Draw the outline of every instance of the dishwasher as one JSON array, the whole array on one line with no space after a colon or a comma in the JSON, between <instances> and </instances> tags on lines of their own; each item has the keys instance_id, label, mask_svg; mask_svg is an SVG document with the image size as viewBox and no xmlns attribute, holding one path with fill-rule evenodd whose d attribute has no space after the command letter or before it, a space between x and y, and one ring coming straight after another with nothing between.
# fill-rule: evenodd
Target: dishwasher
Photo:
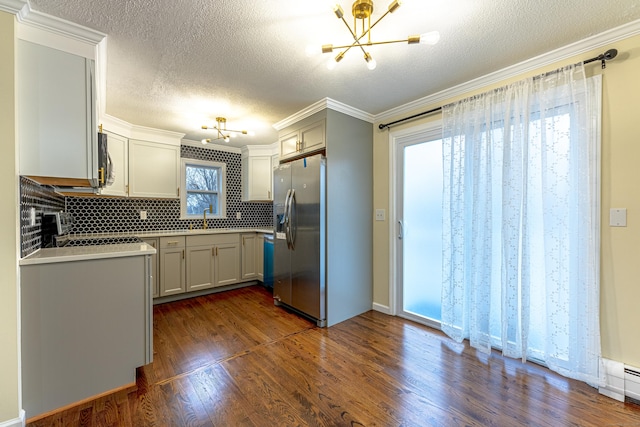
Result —
<instances>
[{"instance_id":1,"label":"dishwasher","mask_svg":"<svg viewBox=\"0 0 640 427\"><path fill-rule=\"evenodd\" d=\"M273 235L264 235L263 268L263 272L264 276L263 281L264 285L269 289L273 290L273 256L274 248Z\"/></svg>"}]
</instances>

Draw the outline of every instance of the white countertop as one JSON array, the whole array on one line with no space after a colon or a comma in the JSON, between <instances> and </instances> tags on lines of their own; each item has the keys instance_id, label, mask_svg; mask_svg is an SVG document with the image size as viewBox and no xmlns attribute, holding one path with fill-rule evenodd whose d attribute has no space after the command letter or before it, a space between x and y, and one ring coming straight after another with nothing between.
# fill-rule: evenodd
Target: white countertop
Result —
<instances>
[{"instance_id":1,"label":"white countertop","mask_svg":"<svg viewBox=\"0 0 640 427\"><path fill-rule=\"evenodd\" d=\"M191 235L214 234L247 233L256 233L273 234L273 229L251 228L211 228L209 229L196 229L174 230L146 231L130 233L128 234L142 238L162 237L169 236L180 236L182 235L187 236Z\"/></svg>"},{"instance_id":2,"label":"white countertop","mask_svg":"<svg viewBox=\"0 0 640 427\"><path fill-rule=\"evenodd\" d=\"M156 253L155 249L145 243L128 243L124 244L110 244L104 245L49 248L40 249L19 261L19 265L30 265L61 262L68 262L92 259L122 257L143 255ZM172 230L148 231L121 233L108 233L76 234L71 238L95 238L114 237L135 236L141 239L169 236L212 234L247 233L256 233L273 234L273 229L253 228L210 228L212 229Z\"/></svg>"},{"instance_id":3,"label":"white countertop","mask_svg":"<svg viewBox=\"0 0 640 427\"><path fill-rule=\"evenodd\" d=\"M114 244L90 246L63 247L57 248L48 248L40 249L19 261L20 266L52 263L69 262L86 260L136 256L155 254L156 250L151 246L145 243L128 243L126 244Z\"/></svg>"},{"instance_id":4,"label":"white countertop","mask_svg":"<svg viewBox=\"0 0 640 427\"><path fill-rule=\"evenodd\" d=\"M134 232L110 233L76 233L71 235L70 237L75 239L82 238L109 238L135 236L141 239L148 238L175 236L182 236L206 234L219 234L242 233L254 233L273 234L273 229L255 228L212 228L208 229L199 229L167 230L140 231Z\"/></svg>"}]
</instances>

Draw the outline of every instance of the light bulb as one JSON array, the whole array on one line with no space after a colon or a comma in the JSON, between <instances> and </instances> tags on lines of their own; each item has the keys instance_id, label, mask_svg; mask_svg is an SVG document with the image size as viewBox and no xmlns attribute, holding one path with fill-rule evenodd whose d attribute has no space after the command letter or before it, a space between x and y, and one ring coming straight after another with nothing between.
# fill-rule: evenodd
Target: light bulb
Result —
<instances>
[{"instance_id":1,"label":"light bulb","mask_svg":"<svg viewBox=\"0 0 640 427\"><path fill-rule=\"evenodd\" d=\"M421 34L420 39L420 43L422 44L433 45L437 44L440 38L440 35L438 31L433 31L423 34Z\"/></svg>"},{"instance_id":2,"label":"light bulb","mask_svg":"<svg viewBox=\"0 0 640 427\"><path fill-rule=\"evenodd\" d=\"M307 45L305 49L306 55L308 57L312 57L321 52L322 50L321 48L316 45L309 44L311 45Z\"/></svg>"},{"instance_id":3,"label":"light bulb","mask_svg":"<svg viewBox=\"0 0 640 427\"><path fill-rule=\"evenodd\" d=\"M367 63L367 67L369 70L373 70L376 68L377 64L376 62L369 53L365 53L365 54L364 58Z\"/></svg>"},{"instance_id":4,"label":"light bulb","mask_svg":"<svg viewBox=\"0 0 640 427\"><path fill-rule=\"evenodd\" d=\"M206 139L202 139L201 142L202 144L206 145L209 141Z\"/></svg>"},{"instance_id":5,"label":"light bulb","mask_svg":"<svg viewBox=\"0 0 640 427\"><path fill-rule=\"evenodd\" d=\"M377 64L375 59L373 59L368 62L367 63L367 68L370 70L374 70L376 68Z\"/></svg>"}]
</instances>

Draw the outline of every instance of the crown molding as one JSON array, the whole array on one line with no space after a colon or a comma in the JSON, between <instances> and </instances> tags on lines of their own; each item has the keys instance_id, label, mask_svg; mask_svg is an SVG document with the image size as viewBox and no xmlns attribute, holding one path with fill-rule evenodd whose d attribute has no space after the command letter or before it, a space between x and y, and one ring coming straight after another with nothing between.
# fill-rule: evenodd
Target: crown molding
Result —
<instances>
[{"instance_id":1,"label":"crown molding","mask_svg":"<svg viewBox=\"0 0 640 427\"><path fill-rule=\"evenodd\" d=\"M27 0L0 0L0 10L14 14L19 23L48 31L52 33L72 38L76 40L94 45L98 43L106 37L106 34L100 32L35 10L33 10Z\"/></svg>"},{"instance_id":2,"label":"crown molding","mask_svg":"<svg viewBox=\"0 0 640 427\"><path fill-rule=\"evenodd\" d=\"M272 126L277 130L281 130L299 121L325 109L329 109L372 123L374 122L374 116L371 114L366 112L339 102L330 98L324 98L296 113L276 123Z\"/></svg>"},{"instance_id":3,"label":"crown molding","mask_svg":"<svg viewBox=\"0 0 640 427\"><path fill-rule=\"evenodd\" d=\"M100 122L103 126L104 130L115 133L124 137L132 139L144 140L173 145L180 145L185 134L181 133L152 128L142 126L134 125L115 117L105 114L100 117Z\"/></svg>"},{"instance_id":4,"label":"crown molding","mask_svg":"<svg viewBox=\"0 0 640 427\"><path fill-rule=\"evenodd\" d=\"M272 144L266 145L246 145L241 148L241 152L243 156L271 156L279 153L279 148L277 142Z\"/></svg>"},{"instance_id":5,"label":"crown molding","mask_svg":"<svg viewBox=\"0 0 640 427\"><path fill-rule=\"evenodd\" d=\"M21 15L25 13L24 10L28 10L29 6L26 0L0 0L0 11L6 12L15 15Z\"/></svg>"},{"instance_id":6,"label":"crown molding","mask_svg":"<svg viewBox=\"0 0 640 427\"><path fill-rule=\"evenodd\" d=\"M375 115L374 122L381 122L396 118L401 115L410 114L421 108L431 108L446 101L512 78L579 55L601 47L608 47L612 43L640 34L640 19L609 30L519 63L464 83L424 97Z\"/></svg>"}]
</instances>

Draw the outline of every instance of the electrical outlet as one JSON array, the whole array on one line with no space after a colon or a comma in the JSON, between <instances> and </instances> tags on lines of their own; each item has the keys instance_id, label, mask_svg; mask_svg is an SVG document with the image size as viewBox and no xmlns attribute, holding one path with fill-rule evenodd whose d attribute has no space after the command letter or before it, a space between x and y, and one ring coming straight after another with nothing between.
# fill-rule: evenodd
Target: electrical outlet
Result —
<instances>
[{"instance_id":1,"label":"electrical outlet","mask_svg":"<svg viewBox=\"0 0 640 427\"><path fill-rule=\"evenodd\" d=\"M146 220L147 218L147 211L143 210L141 210L140 213L140 219L142 220Z\"/></svg>"},{"instance_id":2,"label":"electrical outlet","mask_svg":"<svg viewBox=\"0 0 640 427\"><path fill-rule=\"evenodd\" d=\"M385 210L383 209L376 209L375 212L375 220L378 221L384 221L385 219Z\"/></svg>"},{"instance_id":3,"label":"electrical outlet","mask_svg":"<svg viewBox=\"0 0 640 427\"><path fill-rule=\"evenodd\" d=\"M237 212L236 215L236 219L239 220L241 219L241 212Z\"/></svg>"}]
</instances>

